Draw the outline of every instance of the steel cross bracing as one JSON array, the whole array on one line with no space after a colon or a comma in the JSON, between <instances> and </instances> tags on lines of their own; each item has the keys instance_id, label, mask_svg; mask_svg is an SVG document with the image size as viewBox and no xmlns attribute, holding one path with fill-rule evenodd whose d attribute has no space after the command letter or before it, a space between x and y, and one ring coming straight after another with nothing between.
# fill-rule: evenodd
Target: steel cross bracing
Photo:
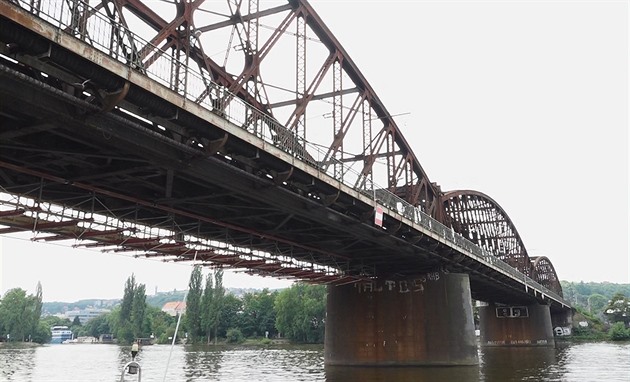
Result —
<instances>
[{"instance_id":1,"label":"steel cross bracing","mask_svg":"<svg viewBox=\"0 0 630 382\"><path fill-rule=\"evenodd\" d=\"M402 268L415 272L447 265L453 270L468 270L479 291L485 281L474 276L487 266L506 276L506 285L522 277L526 286L562 301L557 275L547 258L529 258L517 231L501 207L488 196L474 192L444 193L430 182L395 122L344 49L306 1L162 1L148 5L139 0L26 2L1 0L2 14L17 15L1 22L0 31L4 87L2 112L7 119L0 132L3 191L9 196L0 214L6 232L25 229L81 240L92 236L89 246L105 246L186 260L195 249L202 260L221 265L242 267L255 272L290 276L320 282L348 282L382 275L403 276ZM108 216L117 223L99 224L60 213L53 219L42 218L41 206L67 211L75 208L90 218ZM418 259L384 257L383 252L400 246L399 238L410 244L409 252L418 255L419 244L425 243ZM372 216L375 202L386 207L385 228L361 228ZM43 115L38 118L21 106L36 94L43 100L32 107ZM280 190L287 191L281 213L271 207ZM470 255L449 257L453 247ZM326 175L340 182L337 186L322 180ZM95 49L93 53L79 45L87 44ZM297 196L309 202L289 202ZM379 231L398 238L384 238Z\"/></svg>"},{"instance_id":2,"label":"steel cross bracing","mask_svg":"<svg viewBox=\"0 0 630 382\"><path fill-rule=\"evenodd\" d=\"M101 40L112 56L122 57L147 72L167 70L158 66L169 66L168 75L160 76L174 91L196 93L196 102L227 105L234 96L258 108L290 130L300 143L306 140L327 149L319 165L337 168L337 176L348 176L347 172L341 170L340 161L358 173L352 181L361 185L366 177L376 177L375 181L432 216L437 216L439 188L432 185L392 117L341 45L306 1L158 1L148 5L139 0L89 1L93 7L89 10L79 0L69 2L43 1L39 8L49 14L67 12L72 14L69 29L78 35L95 41ZM97 12L115 21L120 27L90 31L88 23L101 24ZM183 66L193 67L202 74L201 78L193 79ZM364 136L370 136L371 142L363 144ZM193 91L195 86L204 87L201 91ZM247 121L254 124L256 117Z\"/></svg>"}]
</instances>

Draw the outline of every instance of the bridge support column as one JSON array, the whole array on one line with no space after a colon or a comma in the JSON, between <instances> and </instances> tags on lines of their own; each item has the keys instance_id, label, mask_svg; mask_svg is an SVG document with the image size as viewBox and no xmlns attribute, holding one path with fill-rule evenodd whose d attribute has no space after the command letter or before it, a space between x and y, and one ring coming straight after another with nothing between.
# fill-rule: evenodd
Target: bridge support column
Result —
<instances>
[{"instance_id":1,"label":"bridge support column","mask_svg":"<svg viewBox=\"0 0 630 382\"><path fill-rule=\"evenodd\" d=\"M481 346L555 346L549 305L534 304L523 306L498 306L490 303L490 305L479 307L480 339Z\"/></svg>"},{"instance_id":2,"label":"bridge support column","mask_svg":"<svg viewBox=\"0 0 630 382\"><path fill-rule=\"evenodd\" d=\"M435 272L403 280L375 280L371 282L361 282L350 285L328 287L325 345L325 363L329 365L370 365L375 366L398 365L474 365L478 363L469 281L468 275Z\"/></svg>"},{"instance_id":3,"label":"bridge support column","mask_svg":"<svg viewBox=\"0 0 630 382\"><path fill-rule=\"evenodd\" d=\"M573 309L567 308L563 310L551 311L551 320L555 337L570 336L572 335L573 321Z\"/></svg>"}]
</instances>

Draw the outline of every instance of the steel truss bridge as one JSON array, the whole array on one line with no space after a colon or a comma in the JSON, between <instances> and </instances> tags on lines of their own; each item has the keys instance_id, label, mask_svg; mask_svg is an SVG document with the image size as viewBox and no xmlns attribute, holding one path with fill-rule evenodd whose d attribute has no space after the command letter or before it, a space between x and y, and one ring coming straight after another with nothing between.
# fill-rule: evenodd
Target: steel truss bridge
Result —
<instances>
[{"instance_id":1,"label":"steel truss bridge","mask_svg":"<svg viewBox=\"0 0 630 382\"><path fill-rule=\"evenodd\" d=\"M530 257L508 214L490 196L471 190L444 191L428 177L398 126L357 66L307 1L99 0L0 0L0 235L29 230L37 241L62 241L73 246L162 258L166 261L196 261L209 266L236 268L260 275L337 285L380 278L395 279L436 271L469 273L473 299L494 302L546 302L554 309L568 309L553 264L545 257Z\"/></svg>"}]
</instances>

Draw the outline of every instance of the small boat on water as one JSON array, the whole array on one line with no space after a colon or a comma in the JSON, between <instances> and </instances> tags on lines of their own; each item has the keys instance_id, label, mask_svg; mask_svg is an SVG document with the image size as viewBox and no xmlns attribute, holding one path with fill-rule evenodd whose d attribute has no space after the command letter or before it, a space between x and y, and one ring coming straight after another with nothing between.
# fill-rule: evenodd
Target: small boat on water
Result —
<instances>
[{"instance_id":1,"label":"small boat on water","mask_svg":"<svg viewBox=\"0 0 630 382\"><path fill-rule=\"evenodd\" d=\"M68 326L59 325L51 327L51 344L60 344L65 342L63 341L72 340L73 338L73 333Z\"/></svg>"}]
</instances>

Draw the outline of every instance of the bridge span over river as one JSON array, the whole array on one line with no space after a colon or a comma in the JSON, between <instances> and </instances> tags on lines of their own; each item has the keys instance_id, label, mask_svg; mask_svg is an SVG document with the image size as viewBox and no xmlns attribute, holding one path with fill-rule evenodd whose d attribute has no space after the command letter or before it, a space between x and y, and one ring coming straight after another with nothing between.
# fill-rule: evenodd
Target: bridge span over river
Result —
<instances>
[{"instance_id":1,"label":"bridge span over river","mask_svg":"<svg viewBox=\"0 0 630 382\"><path fill-rule=\"evenodd\" d=\"M209 266L244 269L255 274L329 285L325 361L330 364L404 365L478 363L471 301L485 302L480 314L481 344L487 346L554 346L554 329L570 328L571 306L563 299L559 279L549 258L530 256L507 212L491 196L472 190L444 191L428 177L398 126L357 66L308 1L234 1L48 0L0 0L0 234L32 230L35 240L56 241L113 252L128 251L172 261L194 261ZM313 123L306 115L326 116Z\"/></svg>"}]
</instances>

